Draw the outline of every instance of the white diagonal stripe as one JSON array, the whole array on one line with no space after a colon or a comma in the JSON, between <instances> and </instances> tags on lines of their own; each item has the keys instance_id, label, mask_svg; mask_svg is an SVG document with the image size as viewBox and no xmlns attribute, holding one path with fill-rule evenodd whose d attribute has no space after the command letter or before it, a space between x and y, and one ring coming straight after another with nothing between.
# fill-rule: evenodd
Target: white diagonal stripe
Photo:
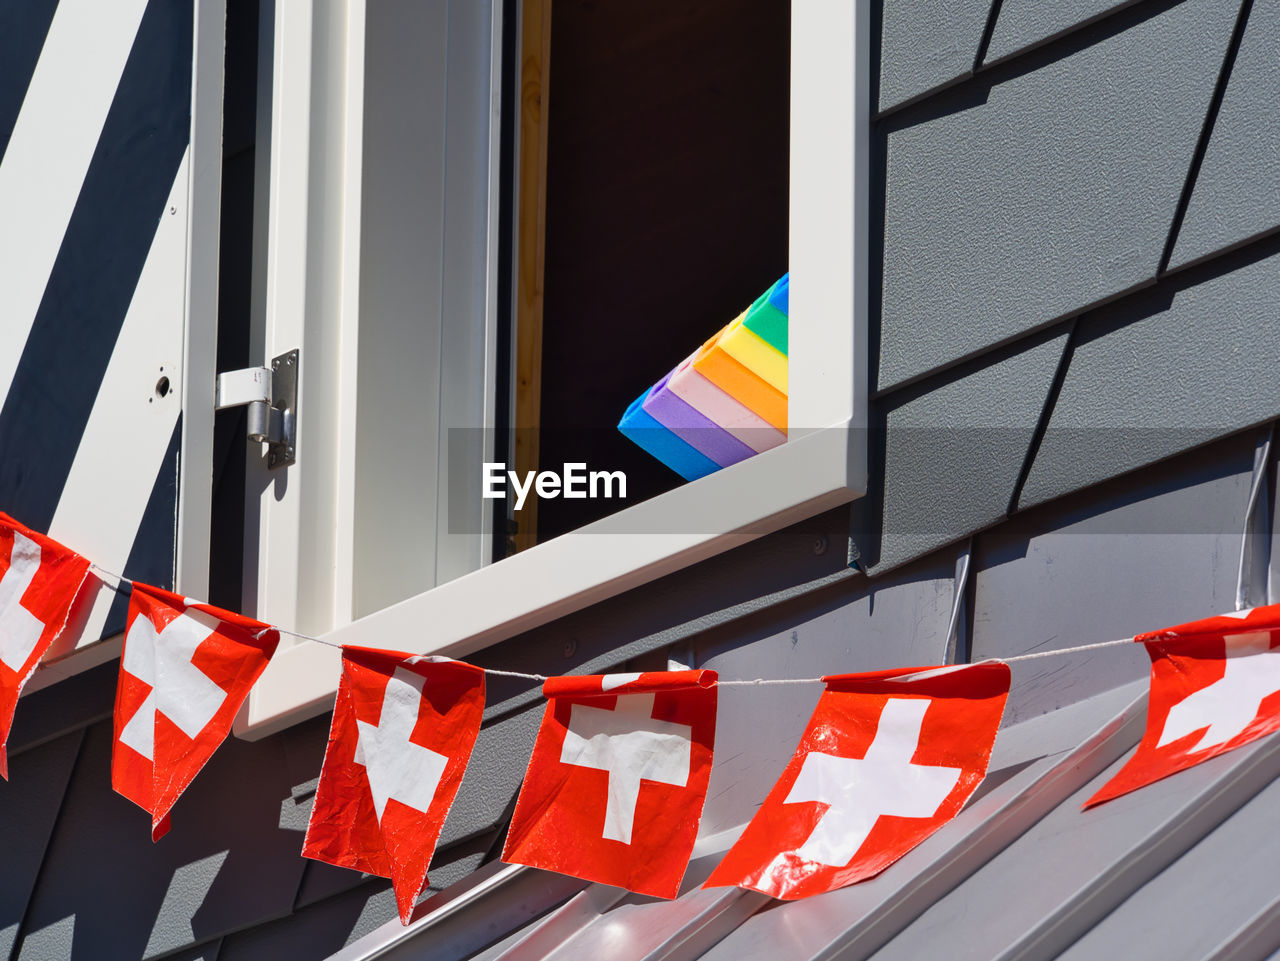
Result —
<instances>
[{"instance_id":1,"label":"white diagonal stripe","mask_svg":"<svg viewBox=\"0 0 1280 961\"><path fill-rule=\"evenodd\" d=\"M109 571L123 571L179 414L182 394L181 370L186 238L186 204L189 151L178 168L172 188L78 448L48 533L52 538L69 543ZM87 583L97 592L79 640L86 644L98 641L117 592L92 578ZM111 511L102 510L104 483L102 464L110 464ZM171 388L164 398L154 395L162 366Z\"/></svg>"},{"instance_id":2,"label":"white diagonal stripe","mask_svg":"<svg viewBox=\"0 0 1280 961\"><path fill-rule=\"evenodd\" d=\"M4 296L4 323L0 324L0 395L7 392L23 350L146 6L146 0L60 0L6 149L0 163L0 289Z\"/></svg>"},{"instance_id":3,"label":"white diagonal stripe","mask_svg":"<svg viewBox=\"0 0 1280 961\"><path fill-rule=\"evenodd\" d=\"M21 600L37 574L41 559L41 547L15 529L9 565L0 581L0 659L13 671L20 672L39 642L46 625L21 604Z\"/></svg>"}]
</instances>

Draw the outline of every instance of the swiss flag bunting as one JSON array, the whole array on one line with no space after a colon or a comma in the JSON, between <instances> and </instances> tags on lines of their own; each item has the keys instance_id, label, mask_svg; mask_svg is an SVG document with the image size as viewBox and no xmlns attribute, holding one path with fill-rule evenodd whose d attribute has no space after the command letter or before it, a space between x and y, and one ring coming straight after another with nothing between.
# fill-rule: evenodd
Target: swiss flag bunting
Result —
<instances>
[{"instance_id":1,"label":"swiss flag bunting","mask_svg":"<svg viewBox=\"0 0 1280 961\"><path fill-rule=\"evenodd\" d=\"M751 888L781 899L796 899L828 891L874 876L921 842L959 812L985 775L1009 689L1010 669L998 661L957 667L919 668L823 678L827 684L792 760L749 825L706 882L707 887L734 885Z\"/></svg>"},{"instance_id":2,"label":"swiss flag bunting","mask_svg":"<svg viewBox=\"0 0 1280 961\"><path fill-rule=\"evenodd\" d=\"M711 670L551 678L542 689L549 700L510 826L502 859L626 888L639 893L670 898L678 892L697 834L712 763L717 703L716 675Z\"/></svg>"},{"instance_id":3,"label":"swiss flag bunting","mask_svg":"<svg viewBox=\"0 0 1280 961\"><path fill-rule=\"evenodd\" d=\"M392 879L401 921L408 924L416 900L424 886L439 834L458 790L481 724L485 697L484 670L450 659L359 647L346 647L328 744L304 845L303 856Z\"/></svg>"},{"instance_id":4,"label":"swiss flag bunting","mask_svg":"<svg viewBox=\"0 0 1280 961\"><path fill-rule=\"evenodd\" d=\"M1086 808L1122 795L1255 740L1280 729L1280 604L1205 619L1137 636L1134 640L1145 644L1152 663L1146 731L1130 760L1085 804Z\"/></svg>"},{"instance_id":5,"label":"swiss flag bunting","mask_svg":"<svg viewBox=\"0 0 1280 961\"><path fill-rule=\"evenodd\" d=\"M35 670L40 660L65 627L72 605L88 572L90 561L45 536L33 531L0 512L0 775L8 779L6 744L21 690Z\"/></svg>"},{"instance_id":6,"label":"swiss flag bunting","mask_svg":"<svg viewBox=\"0 0 1280 961\"><path fill-rule=\"evenodd\" d=\"M792 758L748 825L705 882L706 887L734 885L786 900L808 897L876 876L959 814L985 776L1011 684L1008 664L988 662L830 676ZM678 895L698 833L713 762L718 684L716 672L692 670L546 678L542 690L547 702L505 841L501 859L667 899ZM330 734L304 844L306 857L392 879L401 922L408 924L480 730L485 703L485 670L447 658L362 647L345 647ZM153 842L168 831L170 809L230 732L236 714L278 647L280 632L264 623L135 581L131 591L115 701L112 788L151 814ZM1101 804L1280 730L1280 604L1208 618L1136 636L1152 660L1146 730L1130 758L1084 807ZM0 775L8 780L7 743L22 688L68 625L91 561L0 512Z\"/></svg>"},{"instance_id":7,"label":"swiss flag bunting","mask_svg":"<svg viewBox=\"0 0 1280 961\"><path fill-rule=\"evenodd\" d=\"M195 602L165 590L134 582L132 589L115 705L112 788L152 814L153 841L168 831L168 814L174 803L229 733L235 715L276 648L279 636L275 629L240 615Z\"/></svg>"}]
</instances>

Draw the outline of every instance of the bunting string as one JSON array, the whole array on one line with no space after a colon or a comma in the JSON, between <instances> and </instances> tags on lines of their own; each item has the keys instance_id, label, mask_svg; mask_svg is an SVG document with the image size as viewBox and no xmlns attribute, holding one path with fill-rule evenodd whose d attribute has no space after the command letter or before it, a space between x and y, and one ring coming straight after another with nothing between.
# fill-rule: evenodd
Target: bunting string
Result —
<instances>
[{"instance_id":1,"label":"bunting string","mask_svg":"<svg viewBox=\"0 0 1280 961\"><path fill-rule=\"evenodd\" d=\"M1114 647L1133 644L1133 636L1105 641L997 658L989 658L977 663L990 663L995 662L1012 663L1073 654ZM823 684L823 677L804 678L744 679L717 680L718 686L748 686L752 687ZM345 646L341 643L302 633L273 624L260 633L270 630L299 639L324 645L340 650ZM540 683L546 682L551 676L490 668L481 668L485 673L496 676L509 677ZM125 585L132 586L133 581L120 574L109 571L91 562L90 567L96 574L116 580L117 584L115 589L119 590Z\"/></svg>"}]
</instances>

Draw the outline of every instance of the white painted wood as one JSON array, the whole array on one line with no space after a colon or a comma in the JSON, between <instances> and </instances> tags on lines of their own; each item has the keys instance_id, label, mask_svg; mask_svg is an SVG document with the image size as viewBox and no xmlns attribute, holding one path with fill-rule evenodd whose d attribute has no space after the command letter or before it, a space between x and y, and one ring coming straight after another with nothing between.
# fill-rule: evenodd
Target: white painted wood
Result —
<instances>
[{"instance_id":1,"label":"white painted wood","mask_svg":"<svg viewBox=\"0 0 1280 961\"><path fill-rule=\"evenodd\" d=\"M226 0L197 0L194 17L191 134L187 157L189 172L185 199L186 241L182 376L182 424L176 548L175 590L188 596L208 596L211 513L213 490L213 445L216 369L222 142ZM170 202L169 215L178 207Z\"/></svg>"},{"instance_id":2,"label":"white painted wood","mask_svg":"<svg viewBox=\"0 0 1280 961\"><path fill-rule=\"evenodd\" d=\"M789 398L788 425L790 438L830 425L848 423L857 429L866 425L867 369L868 184L870 130L869 75L870 0L795 0L792 5L789 258L790 266L789 380L794 387Z\"/></svg>"},{"instance_id":3,"label":"white painted wood","mask_svg":"<svg viewBox=\"0 0 1280 961\"><path fill-rule=\"evenodd\" d=\"M504 242L509 239L514 251L518 235L518 217L511 217L508 239L503 237L499 229L502 191L500 152L502 122L503 78L507 71L502 58L504 22L502 5L495 5L490 19L489 140L491 147L487 189L489 200L488 244L485 254L485 357L482 422L486 428L495 428L501 415L507 423L514 423L515 390L508 391L507 410L499 412L498 405L498 382L513 384L516 350L509 351L508 366L500 370L498 366L498 341L509 332L513 343L517 293L513 284L509 290L499 286L500 251ZM493 562L494 512L482 503L480 526L480 564L485 565ZM494 435L486 444L485 457L494 460L515 458L506 442ZM501 331L499 321L503 303L509 306L508 319L512 329L507 332ZM516 109L511 132L513 144L518 145L520 133L520 111ZM519 209L518 181L512 188L511 202L513 211ZM513 28L516 36L522 36L518 24Z\"/></svg>"},{"instance_id":4,"label":"white painted wood","mask_svg":"<svg viewBox=\"0 0 1280 961\"><path fill-rule=\"evenodd\" d=\"M354 431L358 318L363 32L364 4L319 0L313 4L264 5L263 31L270 39L269 72L259 83L269 91L268 123L259 130L259 153L269 158L259 172L258 196L268 198L266 220L254 226L265 235L266 259L255 266L260 302L251 332L255 361L263 363L293 348L300 349L297 464L268 471L264 448L252 446L247 481L244 612L312 633L350 619L351 551L350 471L356 462Z\"/></svg>"},{"instance_id":5,"label":"white painted wood","mask_svg":"<svg viewBox=\"0 0 1280 961\"><path fill-rule=\"evenodd\" d=\"M59 3L0 166L0 224L21 225L21 229L0 230L0 291L4 292L4 323L0 324L0 394L7 391L15 373L146 6L146 0L122 0L108 4L93 0L65 0Z\"/></svg>"},{"instance_id":6,"label":"white painted wood","mask_svg":"<svg viewBox=\"0 0 1280 961\"><path fill-rule=\"evenodd\" d=\"M860 495L850 484L865 456L865 442L859 433L832 427L734 465L716 474L717 484L689 484L360 619L324 635L331 642L393 646L402 650L460 657L793 523ZM252 740L328 709L338 681L339 652L331 647L305 642L278 652L250 695L235 730Z\"/></svg>"},{"instance_id":7,"label":"white painted wood","mask_svg":"<svg viewBox=\"0 0 1280 961\"><path fill-rule=\"evenodd\" d=\"M318 631L349 619L350 611L336 609L339 526L336 521L342 482L341 466L354 454L355 437L345 432L346 380L355 377L359 282L358 260L347 262L352 245L347 233L361 228L360 153L363 107L362 76L353 65L363 63L363 4L350 4L342 0L323 0L315 4L312 62L311 167L307 232L308 280L302 368L307 381L299 441L299 457L306 446L306 463L285 469L301 495L299 538L297 548L299 621Z\"/></svg>"},{"instance_id":8,"label":"white painted wood","mask_svg":"<svg viewBox=\"0 0 1280 961\"><path fill-rule=\"evenodd\" d=\"M447 113L448 80L473 54L450 36L450 4L445 0L408 5L368 4L365 30L364 103L356 465L354 614L361 616L435 586L437 510L444 493L440 485L444 370L453 360L445 356L444 300L449 288L444 270L447 188L446 154L452 134ZM481 370L472 368L472 377L479 382Z\"/></svg>"},{"instance_id":9,"label":"white painted wood","mask_svg":"<svg viewBox=\"0 0 1280 961\"><path fill-rule=\"evenodd\" d=\"M264 367L251 367L243 369L218 373L216 391L216 406L218 410L246 405L257 402L270 404L272 399L272 371Z\"/></svg>"},{"instance_id":10,"label":"white painted wood","mask_svg":"<svg viewBox=\"0 0 1280 961\"><path fill-rule=\"evenodd\" d=\"M438 444L440 452L435 521L435 583L443 583L484 566L491 559L493 502L482 500L480 486L471 482L480 463L491 461L496 391L498 214L500 202L499 155L501 76L501 9L455 0L449 7L450 73L446 99L444 261L442 298L441 371ZM475 211L487 211L487 218L477 223Z\"/></svg>"},{"instance_id":11,"label":"white painted wood","mask_svg":"<svg viewBox=\"0 0 1280 961\"><path fill-rule=\"evenodd\" d=\"M262 314L255 336L264 360L295 345L303 352L297 465L271 473L259 462L250 465L245 611L313 634L435 586L440 557L454 576L476 568L486 559L488 538L474 535L438 541L438 518L445 518L443 449L449 427L491 427L496 318L497 116L501 32L491 4L376 5L322 0L304 22L282 4L275 12L269 174L263 187L271 197ZM468 525L486 529L479 490Z\"/></svg>"},{"instance_id":12,"label":"white painted wood","mask_svg":"<svg viewBox=\"0 0 1280 961\"><path fill-rule=\"evenodd\" d=\"M334 574L331 608L333 625L346 624L354 618L357 411L358 404L360 271L363 137L366 3L362 0L348 0L345 22L347 87L342 119L345 135L341 158L344 180L342 203L342 226L337 268L342 280L341 296L337 308L341 334L338 349L337 411L334 422L335 461Z\"/></svg>"},{"instance_id":13,"label":"white painted wood","mask_svg":"<svg viewBox=\"0 0 1280 961\"><path fill-rule=\"evenodd\" d=\"M310 354L304 341L307 311L307 238L309 209L313 3L278 3L274 8L267 212L265 307L258 343L265 366L274 356L295 348L301 349L299 380L298 461L303 464L309 455L306 442L310 428L305 407L308 398ZM265 450L251 448L246 481L246 548L244 612L262 619L304 625L310 620L298 605L302 483L299 471L268 471Z\"/></svg>"},{"instance_id":14,"label":"white painted wood","mask_svg":"<svg viewBox=\"0 0 1280 961\"><path fill-rule=\"evenodd\" d=\"M179 168L106 370L48 533L108 570L122 573L182 407L184 392L182 315L187 254L189 150ZM81 633L66 632L48 656L51 660L99 639L116 592L91 576L85 590L94 591L91 611ZM163 398L154 391L159 377L169 377L170 389ZM34 690L44 671L37 674L27 690ZM76 661L80 670L93 665Z\"/></svg>"},{"instance_id":15,"label":"white painted wood","mask_svg":"<svg viewBox=\"0 0 1280 961\"><path fill-rule=\"evenodd\" d=\"M88 420L49 532L109 571L122 572L181 412L183 425L177 481L179 490L175 577L177 590L200 597L207 593L215 378L217 289L225 0L198 0L195 19L191 142L182 159ZM86 168L146 4L93 9L93 17L107 16L111 27L106 31L74 3L61 3L55 18L79 16L74 30L65 22L51 54L48 43L40 61L52 70L68 53L57 46L74 41L90 52L60 67L103 87L70 115L63 112L48 145L66 146L64 139L79 135ZM29 693L118 656L120 637L99 640L117 591L91 574L73 628L62 636L25 690ZM56 189L63 157L30 190ZM86 55L93 62L114 53L98 74L82 66ZM169 380L163 397L156 390L161 376Z\"/></svg>"},{"instance_id":16,"label":"white painted wood","mask_svg":"<svg viewBox=\"0 0 1280 961\"><path fill-rule=\"evenodd\" d=\"M389 84L380 72L406 38L364 25L362 58L353 58L347 109L348 144L359 126L360 170L348 145L340 274L344 280L338 397L334 514L316 514L313 526L336 532L330 595L301 610L297 594L259 606L259 616L295 608L280 625L346 643L388 643L409 650L464 655L863 494L866 481L866 202L868 123L868 1L800 0L793 10L792 234L792 442L476 573L489 538L477 532L461 540L448 534L447 471L441 457L451 425L479 427L492 422L493 333L496 321L496 169L498 14L482 30L475 7L453 9L440 1L414 10L414 24L435 18L440 28L414 45L414 82ZM334 649L299 641L284 646L253 692L236 728L241 736L258 737L326 709L337 685L337 655ZM396 123L393 154L384 110L396 111L404 86L414 89L414 117ZM448 211L486 209L487 234L468 233ZM307 483L313 460L280 486L286 500ZM489 113L482 118L474 94L483 84L482 71L489 70ZM483 502L459 509L455 516L485 515ZM446 133L441 144L424 135L432 123ZM295 564L316 566L312 554L298 550ZM304 348L303 376L317 376ZM270 590L266 575L255 575L255 590ZM351 21L370 11L358 2L351 7ZM422 42L445 43L448 51L424 49ZM313 612L329 613L332 631ZM483 270L483 296L474 294Z\"/></svg>"}]
</instances>

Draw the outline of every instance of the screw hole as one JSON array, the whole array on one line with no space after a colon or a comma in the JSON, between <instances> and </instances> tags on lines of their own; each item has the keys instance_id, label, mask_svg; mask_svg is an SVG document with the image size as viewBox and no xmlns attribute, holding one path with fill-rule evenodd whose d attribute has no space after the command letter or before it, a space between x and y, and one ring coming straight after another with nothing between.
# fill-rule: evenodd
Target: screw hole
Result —
<instances>
[{"instance_id":1,"label":"screw hole","mask_svg":"<svg viewBox=\"0 0 1280 961\"><path fill-rule=\"evenodd\" d=\"M155 388L156 395L162 398L166 396L170 388L170 382L167 376L161 376L157 382Z\"/></svg>"}]
</instances>

